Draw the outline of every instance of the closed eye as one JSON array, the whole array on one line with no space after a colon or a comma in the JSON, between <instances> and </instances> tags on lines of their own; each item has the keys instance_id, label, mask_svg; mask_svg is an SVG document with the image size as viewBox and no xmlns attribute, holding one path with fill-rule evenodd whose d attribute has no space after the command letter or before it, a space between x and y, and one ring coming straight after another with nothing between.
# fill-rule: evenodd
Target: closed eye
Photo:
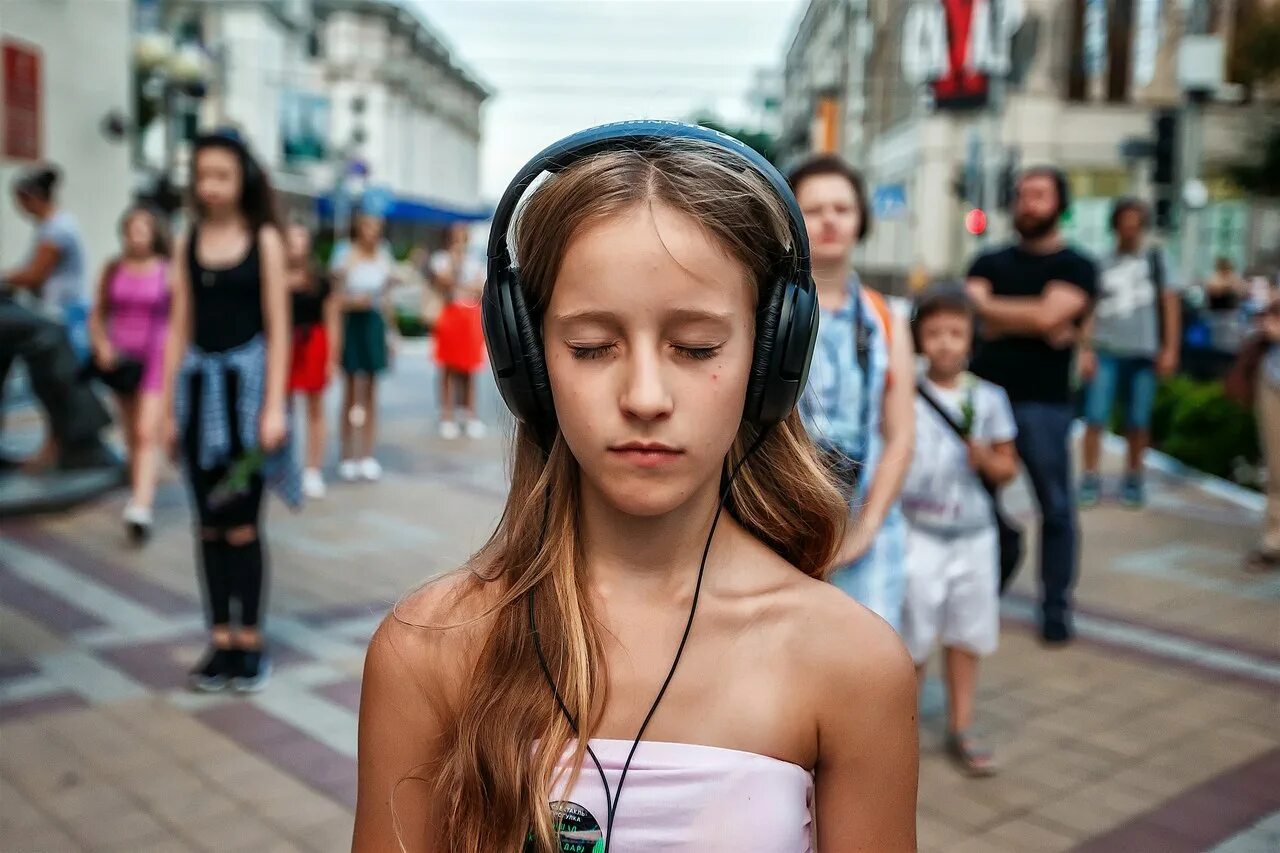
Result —
<instances>
[{"instance_id":1,"label":"closed eye","mask_svg":"<svg viewBox=\"0 0 1280 853\"><path fill-rule=\"evenodd\" d=\"M618 346L614 343L600 345L580 345L568 344L570 350L573 358L581 360L592 360L601 358L607 355Z\"/></svg>"},{"instance_id":2,"label":"closed eye","mask_svg":"<svg viewBox=\"0 0 1280 853\"><path fill-rule=\"evenodd\" d=\"M689 358L696 360L708 360L713 358L720 352L722 345L718 344L716 345L693 347L687 346L673 345L674 349L683 356Z\"/></svg>"}]
</instances>

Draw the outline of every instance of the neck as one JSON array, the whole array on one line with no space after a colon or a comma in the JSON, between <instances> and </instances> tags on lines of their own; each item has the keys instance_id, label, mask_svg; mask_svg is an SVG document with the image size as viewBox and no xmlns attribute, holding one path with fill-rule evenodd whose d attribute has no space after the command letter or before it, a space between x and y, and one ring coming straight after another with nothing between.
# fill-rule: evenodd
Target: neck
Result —
<instances>
[{"instance_id":1,"label":"neck","mask_svg":"<svg viewBox=\"0 0 1280 853\"><path fill-rule=\"evenodd\" d=\"M957 386L963 371L952 371L940 372L930 365L926 372L927 378L934 384L940 387L950 389Z\"/></svg>"},{"instance_id":2,"label":"neck","mask_svg":"<svg viewBox=\"0 0 1280 853\"><path fill-rule=\"evenodd\" d=\"M580 522L581 544L593 591L608 601L640 595L648 598L683 599L691 595L719 497L717 483L713 481L676 509L661 516L641 517L622 512L613 507L583 480ZM730 531L739 529L727 512L722 512L711 551L708 556L708 566L716 562Z\"/></svg>"},{"instance_id":3,"label":"neck","mask_svg":"<svg viewBox=\"0 0 1280 853\"><path fill-rule=\"evenodd\" d=\"M1049 254L1062 248L1063 242L1059 229L1055 228L1042 236L1022 239L1020 245L1023 250L1031 254Z\"/></svg>"},{"instance_id":4,"label":"neck","mask_svg":"<svg viewBox=\"0 0 1280 853\"><path fill-rule=\"evenodd\" d=\"M243 218L237 209L230 208L228 209L208 209L202 219L202 224L216 228L227 228L242 224Z\"/></svg>"},{"instance_id":5,"label":"neck","mask_svg":"<svg viewBox=\"0 0 1280 853\"><path fill-rule=\"evenodd\" d=\"M848 283L851 273L851 266L848 259L833 263L815 263L812 268L812 273L820 306L826 310L837 310L844 304L847 294Z\"/></svg>"},{"instance_id":6,"label":"neck","mask_svg":"<svg viewBox=\"0 0 1280 853\"><path fill-rule=\"evenodd\" d=\"M1140 248L1140 241L1134 240L1132 241L1120 241L1117 245L1117 254L1134 254L1138 252Z\"/></svg>"}]
</instances>

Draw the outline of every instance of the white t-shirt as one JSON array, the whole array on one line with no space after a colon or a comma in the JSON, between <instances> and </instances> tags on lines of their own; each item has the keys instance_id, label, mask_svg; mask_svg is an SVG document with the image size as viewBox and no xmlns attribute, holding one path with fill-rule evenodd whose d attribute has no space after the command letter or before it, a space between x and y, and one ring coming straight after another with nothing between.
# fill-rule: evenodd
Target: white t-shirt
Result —
<instances>
[{"instance_id":1,"label":"white t-shirt","mask_svg":"<svg viewBox=\"0 0 1280 853\"><path fill-rule=\"evenodd\" d=\"M901 505L909 521L914 525L946 533L961 533L979 530L994 524L991 502L978 474L969 464L967 447L929 404L918 396L915 402L916 434L912 463L907 474L901 496ZM1008 397L1002 388L966 372L955 389L940 388L922 375L919 379L920 387L928 390L957 423L964 425L967 407L971 409L970 437L986 445L1013 441L1017 431Z\"/></svg>"},{"instance_id":2,"label":"white t-shirt","mask_svg":"<svg viewBox=\"0 0 1280 853\"><path fill-rule=\"evenodd\" d=\"M394 266L395 260L389 244L383 243L374 257L354 261L347 267L347 260L354 249L349 241L344 241L335 246L329 267L335 271L346 268L346 276L342 286L346 294L356 297L367 296L376 302L386 288Z\"/></svg>"},{"instance_id":3,"label":"white t-shirt","mask_svg":"<svg viewBox=\"0 0 1280 853\"><path fill-rule=\"evenodd\" d=\"M460 269L455 272L455 287L449 296L450 300L471 303L478 303L486 272L485 266L474 255L464 252L461 260ZM449 273L453 266L452 255L446 250L439 250L432 254L428 265L433 276L438 276Z\"/></svg>"},{"instance_id":4,"label":"white t-shirt","mask_svg":"<svg viewBox=\"0 0 1280 853\"><path fill-rule=\"evenodd\" d=\"M79 228L74 218L69 213L60 210L36 227L36 244L48 242L59 249L59 260L43 286L41 297L45 307L58 316L64 306L81 302L86 299L85 257Z\"/></svg>"}]
</instances>

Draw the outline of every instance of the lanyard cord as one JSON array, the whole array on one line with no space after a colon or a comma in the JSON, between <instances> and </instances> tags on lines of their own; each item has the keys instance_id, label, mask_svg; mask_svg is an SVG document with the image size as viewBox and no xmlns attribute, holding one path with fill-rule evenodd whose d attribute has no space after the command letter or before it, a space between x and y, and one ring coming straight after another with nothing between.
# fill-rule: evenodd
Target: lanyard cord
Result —
<instances>
[{"instance_id":1,"label":"lanyard cord","mask_svg":"<svg viewBox=\"0 0 1280 853\"><path fill-rule=\"evenodd\" d=\"M710 547L720 516L737 475L741 468L761 445L769 430L765 429L759 433L746 453L736 464L722 490L701 557L689 614L677 651L667 675L645 717L633 742L621 772L616 792L611 792L602 766L588 742L585 747L601 779L606 799L606 829L603 853L609 853L613 835L612 830L623 786L633 758L646 730L673 678L690 635L696 611ZM559 692L544 653L535 616L535 593L532 587L527 594L529 624L540 667L560 710L576 736L580 736L577 720L567 707Z\"/></svg>"}]
</instances>

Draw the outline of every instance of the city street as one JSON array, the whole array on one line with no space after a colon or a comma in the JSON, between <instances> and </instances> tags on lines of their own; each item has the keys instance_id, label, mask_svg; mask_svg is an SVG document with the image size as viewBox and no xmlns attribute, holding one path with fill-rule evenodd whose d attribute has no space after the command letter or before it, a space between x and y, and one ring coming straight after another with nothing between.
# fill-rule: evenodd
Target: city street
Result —
<instances>
[{"instance_id":1,"label":"city street","mask_svg":"<svg viewBox=\"0 0 1280 853\"><path fill-rule=\"evenodd\" d=\"M459 562L485 538L497 517L504 491L501 429L484 440L445 442L435 435L434 379L422 341L402 348L382 400L384 480L378 484L331 484L329 496L295 515L276 502L270 508L271 591L267 632L278 663L274 680L257 696L195 695L183 688L186 671L203 649L202 620L184 492L175 474L166 474L156 509L156 537L144 551L127 547L119 519L123 493L62 516L0 522L0 836L6 851L123 850L348 850L356 782L356 725L363 647L372 629L402 592ZM1258 507L1170 475L1152 474L1150 508L1134 513L1112 500L1084 514L1077 643L1057 651L1040 647L1033 626L1034 567L1026 567L1005 601L1002 646L982 672L978 725L1000 760L1001 774L986 780L964 779L942 755L941 685L932 680L924 694L919 830L924 851L1262 851L1280 848L1280 576L1243 574L1239 558L1261 519ZM490 424L504 423L486 376L483 413ZM10 434L32 430L34 412L11 414ZM1021 486L1009 503L1025 519L1031 511Z\"/></svg>"}]
</instances>

